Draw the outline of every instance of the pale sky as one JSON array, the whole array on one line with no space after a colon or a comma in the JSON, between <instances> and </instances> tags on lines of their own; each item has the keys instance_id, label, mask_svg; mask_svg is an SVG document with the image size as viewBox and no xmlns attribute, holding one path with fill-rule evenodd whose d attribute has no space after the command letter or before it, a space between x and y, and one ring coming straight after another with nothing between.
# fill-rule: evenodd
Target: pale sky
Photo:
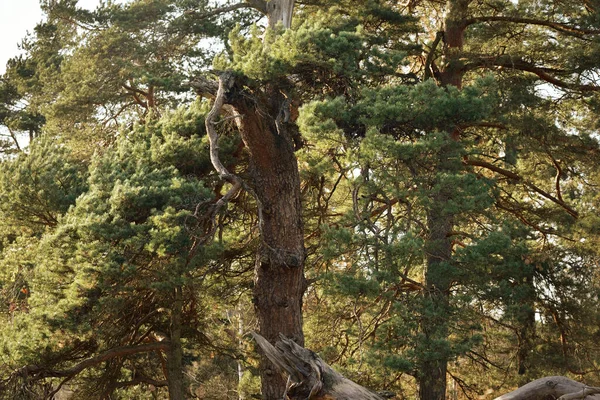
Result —
<instances>
[{"instance_id":1,"label":"pale sky","mask_svg":"<svg viewBox=\"0 0 600 400\"><path fill-rule=\"evenodd\" d=\"M18 45L28 32L32 32L36 24L41 21L43 17L39 5L39 0L0 0L0 74L4 73L7 60L19 53ZM100 0L79 0L79 6L90 9L94 9L100 2Z\"/></svg>"}]
</instances>

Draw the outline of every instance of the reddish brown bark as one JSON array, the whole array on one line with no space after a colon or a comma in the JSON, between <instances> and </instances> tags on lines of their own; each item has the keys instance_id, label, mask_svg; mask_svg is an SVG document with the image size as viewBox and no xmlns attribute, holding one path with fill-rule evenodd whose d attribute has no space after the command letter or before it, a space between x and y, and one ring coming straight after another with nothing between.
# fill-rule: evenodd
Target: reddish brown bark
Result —
<instances>
[{"instance_id":1,"label":"reddish brown bark","mask_svg":"<svg viewBox=\"0 0 600 400\"><path fill-rule=\"evenodd\" d=\"M302 299L306 284L304 276L304 261L305 255L300 196L300 181L293 143L289 129L291 125L282 117L286 99L279 91L267 89L267 93L251 101L240 101L234 105L236 112L243 116L239 123L242 138L250 153L251 185L257 199L261 237L261 246L257 256L254 289L254 303L261 334L274 344L282 333L302 346L304 342L302 327ZM267 363L260 367L264 399L282 399L285 383L279 374L274 372Z\"/></svg>"}]
</instances>

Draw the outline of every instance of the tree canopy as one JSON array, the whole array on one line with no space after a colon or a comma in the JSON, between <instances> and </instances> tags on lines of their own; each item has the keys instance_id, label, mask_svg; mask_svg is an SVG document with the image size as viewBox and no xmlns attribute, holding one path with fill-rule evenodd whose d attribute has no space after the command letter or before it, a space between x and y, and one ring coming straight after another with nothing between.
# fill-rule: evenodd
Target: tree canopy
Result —
<instances>
[{"instance_id":1,"label":"tree canopy","mask_svg":"<svg viewBox=\"0 0 600 400\"><path fill-rule=\"evenodd\" d=\"M593 0L576 3L556 0L265 1L152 0L106 1L92 11L78 7L77 0L40 1L46 17L21 43L24 53L9 60L0 88L0 399L86 398L111 399L278 399L295 394L319 398L318 375L326 370L339 382L351 381L390 396L427 400L494 398L544 376L562 376L600 387L600 281L599 270L600 100L600 4ZM256 330L263 350L278 342L310 360L309 347L320 357L298 369L287 382L257 350L252 334ZM308 389L295 386L295 373L313 382Z\"/></svg>"}]
</instances>

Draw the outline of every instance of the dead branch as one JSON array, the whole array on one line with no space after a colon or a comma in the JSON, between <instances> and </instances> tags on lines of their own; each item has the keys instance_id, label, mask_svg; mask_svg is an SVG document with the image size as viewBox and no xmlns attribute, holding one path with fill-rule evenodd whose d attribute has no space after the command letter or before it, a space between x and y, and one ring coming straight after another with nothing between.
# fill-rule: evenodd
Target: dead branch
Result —
<instances>
[{"instance_id":1,"label":"dead branch","mask_svg":"<svg viewBox=\"0 0 600 400\"><path fill-rule=\"evenodd\" d=\"M287 400L340 400L344 399L365 400L384 400L381 396L367 389L344 377L334 370L313 352L300 346L290 339L280 334L280 339L274 346L259 334L252 332L252 335L266 356L276 367L282 373L288 376L288 384L286 390Z\"/></svg>"},{"instance_id":2,"label":"dead branch","mask_svg":"<svg viewBox=\"0 0 600 400\"><path fill-rule=\"evenodd\" d=\"M550 376L535 380L511 392L498 397L494 400L541 400L551 398L562 400L574 400L578 399L595 400L600 400L600 387L591 387L563 376Z\"/></svg>"}]
</instances>

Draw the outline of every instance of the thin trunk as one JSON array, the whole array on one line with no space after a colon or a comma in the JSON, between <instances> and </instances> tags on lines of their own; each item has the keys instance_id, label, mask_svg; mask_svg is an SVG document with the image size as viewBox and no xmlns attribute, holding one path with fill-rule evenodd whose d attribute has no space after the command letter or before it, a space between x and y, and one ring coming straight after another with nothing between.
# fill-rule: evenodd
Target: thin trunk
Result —
<instances>
[{"instance_id":1,"label":"thin trunk","mask_svg":"<svg viewBox=\"0 0 600 400\"><path fill-rule=\"evenodd\" d=\"M421 400L445 400L447 363L449 359L447 349L443 344L448 337L449 295L449 288L451 281L448 268L451 257L452 245L450 236L453 226L453 216L443 211L444 206L451 198L450 188L444 188L434 196L433 205L428 212L428 223L429 235L426 242L427 266L425 273L425 285L423 310L421 317L421 330L425 341L423 359L419 376L419 392Z\"/></svg>"},{"instance_id":2,"label":"thin trunk","mask_svg":"<svg viewBox=\"0 0 600 400\"><path fill-rule=\"evenodd\" d=\"M237 322L238 326L237 335L239 349L242 349L244 342L244 326L242 308L238 305L236 309ZM244 369L243 365L242 360L237 360L238 387L238 400L245 400L245 396L240 389L241 389L241 384L243 379Z\"/></svg>"},{"instance_id":3,"label":"thin trunk","mask_svg":"<svg viewBox=\"0 0 600 400\"><path fill-rule=\"evenodd\" d=\"M7 128L16 148L18 152L21 152L22 150L20 146L16 135L12 129L8 128ZM30 130L30 134L31 136L31 132ZM30 141L31 143L31 140Z\"/></svg>"},{"instance_id":4,"label":"thin trunk","mask_svg":"<svg viewBox=\"0 0 600 400\"><path fill-rule=\"evenodd\" d=\"M250 153L252 187L258 200L261 246L257 255L254 288L254 304L259 324L260 334L273 343L283 334L303 347L304 341L302 326L302 299L306 284L304 277L304 261L305 255L300 197L300 179L288 122L282 118L287 103L285 98L279 91L267 89L267 93L261 99L257 99L260 103L242 101L234 106L239 114L245 116L238 122L242 138ZM261 373L263 397L268 400L281 400L285 388L285 382L279 373L271 369L269 363L263 362Z\"/></svg>"},{"instance_id":5,"label":"thin trunk","mask_svg":"<svg viewBox=\"0 0 600 400\"><path fill-rule=\"evenodd\" d=\"M519 378L519 386L527 384L531 375L531 353L533 349L533 344L535 333L535 309L533 296L535 292L533 277L533 270L531 273L527 274L525 280L525 284L531 297L524 300L518 321L521 326L519 333L519 347L517 353L517 363Z\"/></svg>"},{"instance_id":6,"label":"thin trunk","mask_svg":"<svg viewBox=\"0 0 600 400\"><path fill-rule=\"evenodd\" d=\"M170 341L170 347L167 354L167 380L170 400L185 400L185 394L183 374L181 334L182 326L182 315L183 305L182 290L180 286L175 289L175 296L171 310Z\"/></svg>"}]
</instances>

